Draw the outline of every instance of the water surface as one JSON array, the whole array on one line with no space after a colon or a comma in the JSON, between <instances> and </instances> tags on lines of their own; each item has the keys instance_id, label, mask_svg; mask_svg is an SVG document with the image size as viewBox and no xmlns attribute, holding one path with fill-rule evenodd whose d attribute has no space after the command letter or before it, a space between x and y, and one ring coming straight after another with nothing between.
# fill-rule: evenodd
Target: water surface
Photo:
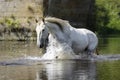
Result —
<instances>
[{"instance_id":1,"label":"water surface","mask_svg":"<svg viewBox=\"0 0 120 80\"><path fill-rule=\"evenodd\" d=\"M100 38L99 41L99 47L98 47L100 55L104 60L100 61L99 60L95 61L85 60L68 60L50 61L41 61L38 56L40 56L42 55L42 51L36 46L36 42L30 41L32 42L27 41L29 42L10 41L0 41L0 80L120 80L120 58L119 56L115 56L120 54L120 38L115 38L111 37L113 38ZM119 58L117 61L116 57Z\"/></svg>"}]
</instances>

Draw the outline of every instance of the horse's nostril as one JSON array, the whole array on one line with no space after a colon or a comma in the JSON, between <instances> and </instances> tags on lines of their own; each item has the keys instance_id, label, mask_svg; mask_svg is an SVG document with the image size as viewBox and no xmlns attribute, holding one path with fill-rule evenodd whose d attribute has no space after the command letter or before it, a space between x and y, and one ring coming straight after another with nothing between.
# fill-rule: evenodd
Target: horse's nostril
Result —
<instances>
[{"instance_id":1,"label":"horse's nostril","mask_svg":"<svg viewBox=\"0 0 120 80\"><path fill-rule=\"evenodd\" d=\"M43 48L43 45L40 45L39 48Z\"/></svg>"}]
</instances>

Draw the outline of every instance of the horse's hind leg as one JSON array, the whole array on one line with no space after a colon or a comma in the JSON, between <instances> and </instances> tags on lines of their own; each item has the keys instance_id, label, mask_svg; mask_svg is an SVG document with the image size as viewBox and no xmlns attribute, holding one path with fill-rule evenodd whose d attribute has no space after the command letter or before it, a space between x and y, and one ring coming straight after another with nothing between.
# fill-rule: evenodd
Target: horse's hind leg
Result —
<instances>
[{"instance_id":1,"label":"horse's hind leg","mask_svg":"<svg viewBox=\"0 0 120 80\"><path fill-rule=\"evenodd\" d=\"M92 54L93 54L91 50L87 49L89 48L87 46L82 53L82 56L87 57L87 58L92 56Z\"/></svg>"},{"instance_id":2,"label":"horse's hind leg","mask_svg":"<svg viewBox=\"0 0 120 80\"><path fill-rule=\"evenodd\" d=\"M98 56L99 54L99 52L97 47L95 52Z\"/></svg>"},{"instance_id":3,"label":"horse's hind leg","mask_svg":"<svg viewBox=\"0 0 120 80\"><path fill-rule=\"evenodd\" d=\"M87 48L86 53L88 56L88 57L92 57L95 56L95 49L92 50L88 49Z\"/></svg>"},{"instance_id":4,"label":"horse's hind leg","mask_svg":"<svg viewBox=\"0 0 120 80\"><path fill-rule=\"evenodd\" d=\"M93 49L89 49L88 47L87 52L87 54L92 55L99 55L97 48Z\"/></svg>"}]
</instances>

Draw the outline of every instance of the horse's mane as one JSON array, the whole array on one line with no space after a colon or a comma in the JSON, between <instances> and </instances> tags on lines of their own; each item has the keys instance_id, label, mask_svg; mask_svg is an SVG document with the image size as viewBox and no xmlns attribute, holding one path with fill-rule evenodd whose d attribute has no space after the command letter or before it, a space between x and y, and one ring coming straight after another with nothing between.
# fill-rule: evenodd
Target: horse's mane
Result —
<instances>
[{"instance_id":1,"label":"horse's mane","mask_svg":"<svg viewBox=\"0 0 120 80\"><path fill-rule=\"evenodd\" d=\"M49 22L52 23L57 24L59 26L62 31L64 29L62 28L69 26L70 25L68 21L57 18L53 17L47 17L43 19L46 19L44 20Z\"/></svg>"}]
</instances>

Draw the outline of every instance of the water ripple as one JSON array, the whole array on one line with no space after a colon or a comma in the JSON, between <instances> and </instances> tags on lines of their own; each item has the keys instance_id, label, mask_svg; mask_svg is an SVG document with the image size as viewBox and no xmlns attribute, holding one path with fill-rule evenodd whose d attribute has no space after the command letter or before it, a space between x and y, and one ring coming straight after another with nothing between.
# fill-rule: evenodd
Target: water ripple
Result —
<instances>
[{"instance_id":1,"label":"water ripple","mask_svg":"<svg viewBox=\"0 0 120 80\"><path fill-rule=\"evenodd\" d=\"M51 61L51 60L42 60L41 57L37 57L27 56L26 57L15 59L7 61L4 61L0 62L0 65L3 66L17 65L29 65L38 64L38 62L42 62ZM112 60L116 61L114 60L120 60L120 54L116 54L112 55L97 55L87 59L71 59L74 60L78 60L76 61L81 60L79 61L84 60L85 60L98 61L96 62L103 61L112 61L110 60L114 61ZM57 59L56 58L56 60L57 60ZM52 61L53 61L54 60L52 60Z\"/></svg>"}]
</instances>

